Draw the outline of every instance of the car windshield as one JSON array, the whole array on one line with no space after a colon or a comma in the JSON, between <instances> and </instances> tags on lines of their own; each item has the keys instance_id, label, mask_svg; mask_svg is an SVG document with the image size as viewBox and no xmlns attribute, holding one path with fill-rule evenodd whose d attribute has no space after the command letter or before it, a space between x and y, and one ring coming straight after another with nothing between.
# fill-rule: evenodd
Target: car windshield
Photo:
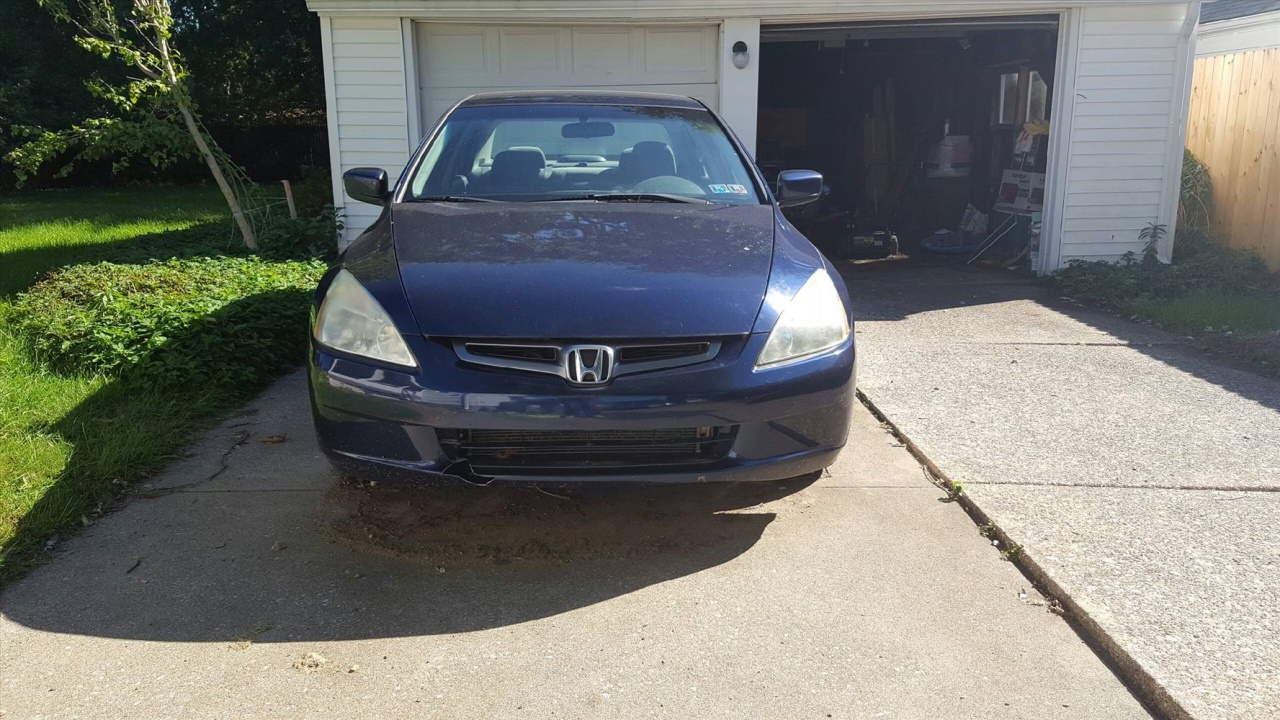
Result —
<instances>
[{"instance_id":1,"label":"car windshield","mask_svg":"<svg viewBox=\"0 0 1280 720\"><path fill-rule=\"evenodd\" d=\"M449 116L425 152L410 180L406 200L590 201L687 202L726 204L761 204L762 199L743 160L711 112L701 109L667 107L545 104L460 107Z\"/></svg>"}]
</instances>

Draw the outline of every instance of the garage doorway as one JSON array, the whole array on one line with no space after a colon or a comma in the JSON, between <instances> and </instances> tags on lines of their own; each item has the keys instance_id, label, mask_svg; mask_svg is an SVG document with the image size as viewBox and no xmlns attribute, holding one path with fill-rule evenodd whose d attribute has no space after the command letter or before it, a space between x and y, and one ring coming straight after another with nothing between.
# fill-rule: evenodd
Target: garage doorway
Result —
<instances>
[{"instance_id":1,"label":"garage doorway","mask_svg":"<svg viewBox=\"0 0 1280 720\"><path fill-rule=\"evenodd\" d=\"M765 26L761 32L757 159L767 178L786 168L810 168L824 173L828 193L821 202L788 212L793 222L833 260L890 259L920 263L984 266L1032 271L1036 267L1045 184L1058 40L1058 16Z\"/></svg>"}]
</instances>

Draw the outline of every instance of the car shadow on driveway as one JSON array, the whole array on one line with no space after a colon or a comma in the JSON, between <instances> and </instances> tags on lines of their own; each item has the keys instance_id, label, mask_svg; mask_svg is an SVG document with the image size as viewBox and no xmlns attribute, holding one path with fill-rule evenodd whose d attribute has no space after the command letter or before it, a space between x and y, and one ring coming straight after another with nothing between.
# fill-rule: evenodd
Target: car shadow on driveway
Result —
<instances>
[{"instance_id":1,"label":"car shadow on driveway","mask_svg":"<svg viewBox=\"0 0 1280 720\"><path fill-rule=\"evenodd\" d=\"M391 638L484 630L545 618L718 566L747 552L776 517L775 506L818 479L816 475L775 483L561 489L453 487L449 488L383 488L337 480L312 440L304 377L298 373L276 384L242 417L227 421L151 486L152 498L134 501L65 544L55 558L0 594L0 610L8 620L41 631L136 640L245 643ZM285 443L258 442L269 435L289 438Z\"/></svg>"}]
</instances>

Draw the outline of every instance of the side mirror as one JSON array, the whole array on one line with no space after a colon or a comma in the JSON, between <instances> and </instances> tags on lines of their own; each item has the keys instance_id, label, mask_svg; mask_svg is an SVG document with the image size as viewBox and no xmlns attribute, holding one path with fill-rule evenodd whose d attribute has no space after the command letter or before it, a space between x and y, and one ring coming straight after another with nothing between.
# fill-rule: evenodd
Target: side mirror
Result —
<instances>
[{"instance_id":1,"label":"side mirror","mask_svg":"<svg viewBox=\"0 0 1280 720\"><path fill-rule=\"evenodd\" d=\"M819 200L823 187L823 177L819 172L808 170L784 170L778 175L776 195L779 207L786 208L801 206Z\"/></svg>"},{"instance_id":2,"label":"side mirror","mask_svg":"<svg viewBox=\"0 0 1280 720\"><path fill-rule=\"evenodd\" d=\"M385 171L378 168L360 167L346 171L343 175L343 184L346 193L355 200L376 205L385 205L390 195L388 188L388 177Z\"/></svg>"}]
</instances>

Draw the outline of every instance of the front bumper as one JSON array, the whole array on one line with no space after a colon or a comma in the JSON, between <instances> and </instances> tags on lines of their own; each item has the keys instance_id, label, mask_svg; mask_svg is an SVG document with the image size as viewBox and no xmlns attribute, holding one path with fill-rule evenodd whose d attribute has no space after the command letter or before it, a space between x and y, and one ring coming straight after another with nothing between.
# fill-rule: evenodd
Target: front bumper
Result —
<instances>
[{"instance_id":1,"label":"front bumper","mask_svg":"<svg viewBox=\"0 0 1280 720\"><path fill-rule=\"evenodd\" d=\"M659 483L776 480L814 472L831 465L845 443L854 395L855 354L852 340L838 351L787 367L755 372L753 364L767 337L760 333L728 342L714 360L688 367L620 377L604 388L572 388L560 378L479 367L462 363L449 345L421 338L406 338L420 365L419 371L407 371L312 347L309 371L312 404L319 443L334 464L347 473L381 481L462 480L485 483L626 481ZM732 443L727 452L700 462L538 468L535 463L516 467L475 467L450 452L447 437L466 430L570 431L658 430L701 427L733 428Z\"/></svg>"}]
</instances>

